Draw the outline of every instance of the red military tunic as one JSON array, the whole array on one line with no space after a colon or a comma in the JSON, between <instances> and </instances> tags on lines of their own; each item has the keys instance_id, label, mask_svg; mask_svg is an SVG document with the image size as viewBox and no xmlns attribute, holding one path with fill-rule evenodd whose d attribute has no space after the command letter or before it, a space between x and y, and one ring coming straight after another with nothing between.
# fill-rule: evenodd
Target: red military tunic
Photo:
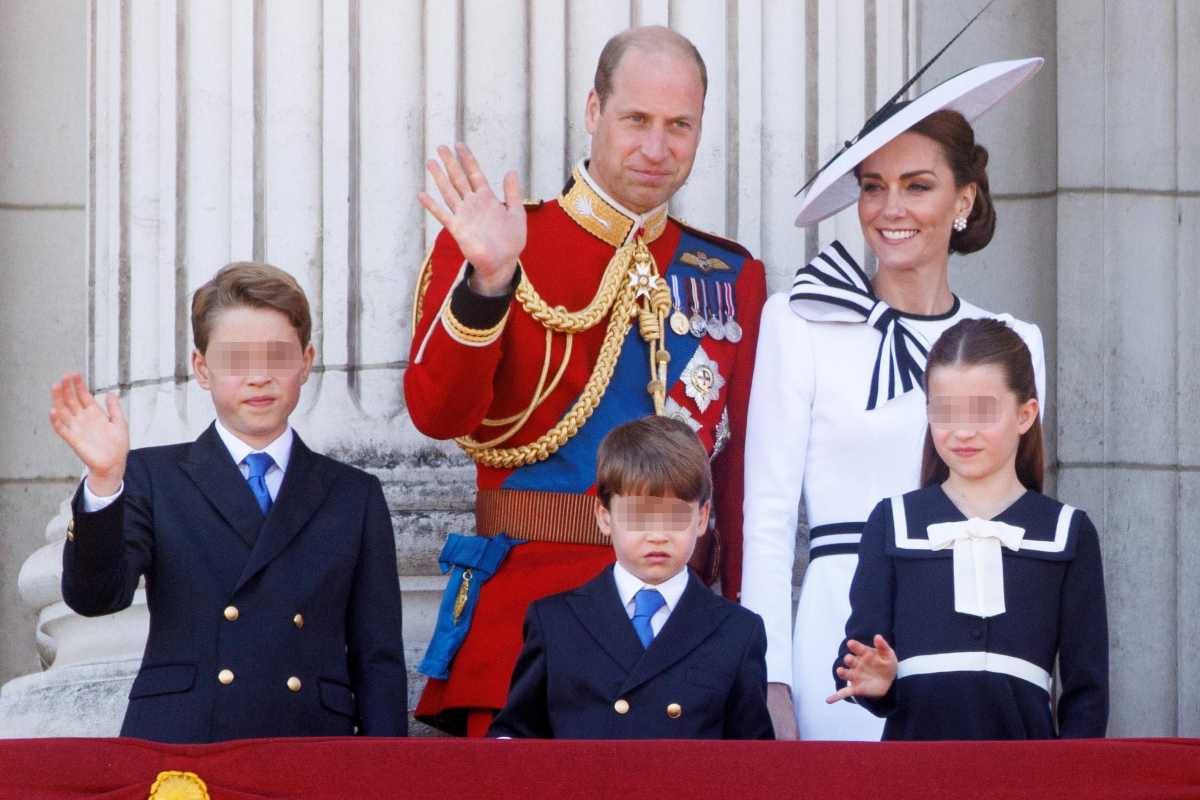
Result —
<instances>
[{"instance_id":1,"label":"red military tunic","mask_svg":"<svg viewBox=\"0 0 1200 800\"><path fill-rule=\"evenodd\" d=\"M528 241L520 260L522 274L548 306L577 311L591 304L616 249L640 236L666 282L674 275L684 310L691 312L692 277L701 293L708 280L710 315L717 316L718 296L734 301L742 335L739 342L668 334L673 346L664 412L685 419L714 458L714 510L721 556L720 575L724 595L736 599L740 583L744 431L765 281L763 266L735 243L696 231L669 217L665 205L640 216L625 210L595 185L581 164L558 199L528 206ZM597 365L609 318L571 335L549 331L519 297L484 298L467 288L468 265L450 234L441 232L418 281L410 362L405 377L405 398L415 427L434 438L466 437L483 444L513 427L483 422L528 418L499 448L521 447L541 438L571 411ZM521 624L530 601L586 583L615 558L609 546L529 541L512 549L496 574L482 586L468 634L451 665L449 680L430 679L416 710L417 717L454 733L465 732L465 710L503 708L513 667L522 643ZM602 401L583 426L548 457L514 469L477 463L477 488L594 494L595 449L603 435L618 423L653 413L647 343L640 339L636 320ZM720 289L720 279L729 283L733 292ZM542 403L532 403L541 385ZM708 257L705 248L726 258Z\"/></svg>"}]
</instances>

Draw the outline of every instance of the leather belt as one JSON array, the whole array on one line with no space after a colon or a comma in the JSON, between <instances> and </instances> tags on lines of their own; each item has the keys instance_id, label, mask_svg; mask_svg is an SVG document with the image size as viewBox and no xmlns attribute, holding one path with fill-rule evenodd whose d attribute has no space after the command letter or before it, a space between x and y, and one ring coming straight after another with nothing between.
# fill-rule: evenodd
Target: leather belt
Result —
<instances>
[{"instance_id":1,"label":"leather belt","mask_svg":"<svg viewBox=\"0 0 1200 800\"><path fill-rule=\"evenodd\" d=\"M477 495L475 510L476 534L489 537L505 532L511 538L533 541L610 546L610 539L602 534L595 520L594 507L596 499L595 495L527 490L480 490Z\"/></svg>"}]
</instances>

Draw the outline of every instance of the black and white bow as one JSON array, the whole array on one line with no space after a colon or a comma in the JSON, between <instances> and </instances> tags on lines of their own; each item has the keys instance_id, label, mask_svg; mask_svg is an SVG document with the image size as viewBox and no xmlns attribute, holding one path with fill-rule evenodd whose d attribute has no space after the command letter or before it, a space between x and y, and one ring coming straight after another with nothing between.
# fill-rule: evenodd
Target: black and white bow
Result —
<instances>
[{"instance_id":1,"label":"black and white bow","mask_svg":"<svg viewBox=\"0 0 1200 800\"><path fill-rule=\"evenodd\" d=\"M790 297L790 306L797 315L811 321L865 323L880 331L881 340L874 367L866 409L871 410L921 385L927 358L929 344L921 333L905 324L904 318L886 303L875 296L867 276L839 241L834 241L805 266L797 270Z\"/></svg>"}]
</instances>

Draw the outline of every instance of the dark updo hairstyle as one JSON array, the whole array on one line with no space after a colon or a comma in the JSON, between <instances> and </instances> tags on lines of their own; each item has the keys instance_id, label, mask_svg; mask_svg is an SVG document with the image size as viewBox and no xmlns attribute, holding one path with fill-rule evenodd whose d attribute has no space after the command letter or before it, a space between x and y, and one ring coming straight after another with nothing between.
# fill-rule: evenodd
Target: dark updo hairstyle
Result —
<instances>
[{"instance_id":1,"label":"dark updo hairstyle","mask_svg":"<svg viewBox=\"0 0 1200 800\"><path fill-rule=\"evenodd\" d=\"M957 189L973 182L977 187L976 197L967 221L967 228L961 232L952 230L949 242L949 252L965 254L983 249L992 239L996 223L996 214L990 191L987 170L989 156L986 148L976 143L973 128L959 112L945 109L935 112L909 128L909 132L919 133L935 141L940 147L953 173Z\"/></svg>"},{"instance_id":2,"label":"dark updo hairstyle","mask_svg":"<svg viewBox=\"0 0 1200 800\"><path fill-rule=\"evenodd\" d=\"M1004 372L1007 386L1022 404L1037 397L1036 380L1030 352L1020 335L999 319L963 319L945 331L933 346L928 355L924 378L925 390L928 397L929 375L937 368L948 366L969 367L994 364ZM1044 472L1044 454L1040 412L1031 426L1020 438L1015 465L1018 479L1027 489L1042 492ZM949 469L934 447L931 431L927 426L921 472L921 488L944 482L949 476Z\"/></svg>"}]
</instances>

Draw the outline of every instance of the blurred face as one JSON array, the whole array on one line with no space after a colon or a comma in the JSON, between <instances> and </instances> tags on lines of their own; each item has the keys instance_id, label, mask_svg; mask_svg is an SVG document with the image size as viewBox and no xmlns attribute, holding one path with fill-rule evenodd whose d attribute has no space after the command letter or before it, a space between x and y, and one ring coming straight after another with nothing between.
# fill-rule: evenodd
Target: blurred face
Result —
<instances>
[{"instance_id":1,"label":"blurred face","mask_svg":"<svg viewBox=\"0 0 1200 800\"><path fill-rule=\"evenodd\" d=\"M927 407L931 437L936 450L954 476L969 480L988 478L1004 470L1015 474L1015 461L1020 438L1033 425L1038 413L1038 402L1033 398L1021 404L1006 384L1004 371L997 365L958 366L937 366L928 373L929 394Z\"/></svg>"},{"instance_id":2,"label":"blurred face","mask_svg":"<svg viewBox=\"0 0 1200 800\"><path fill-rule=\"evenodd\" d=\"M288 419L298 402L301 388L308 378L315 354L313 344L301 349L297 332L285 314L274 309L239 306L220 311L214 321L205 353L194 351L191 357L198 384L211 392L218 418L228 430L256 449L264 447L286 430Z\"/></svg>"},{"instance_id":3,"label":"blurred face","mask_svg":"<svg viewBox=\"0 0 1200 800\"><path fill-rule=\"evenodd\" d=\"M586 115L587 129L592 138L588 171L603 190L619 203L635 213L644 213L666 202L683 184L690 173L700 138L704 93L698 66L689 57L669 51L649 53L637 47L630 47L619 61L613 77L613 90L602 107L594 89L588 96Z\"/></svg>"},{"instance_id":4,"label":"blurred face","mask_svg":"<svg viewBox=\"0 0 1200 800\"><path fill-rule=\"evenodd\" d=\"M692 555L698 538L707 530L710 503L700 505L669 497L615 495L611 498L609 510L597 499L595 513L600 530L612 540L618 563L647 585L656 585L668 580L683 569Z\"/></svg>"},{"instance_id":5,"label":"blurred face","mask_svg":"<svg viewBox=\"0 0 1200 800\"><path fill-rule=\"evenodd\" d=\"M951 168L938 144L924 135L910 132L901 135L868 157L860 166L858 213L865 240L877 258L880 269L914 269L933 264L943 264L947 261L953 220L958 216L969 216L976 192L975 183L956 189Z\"/></svg>"}]
</instances>

